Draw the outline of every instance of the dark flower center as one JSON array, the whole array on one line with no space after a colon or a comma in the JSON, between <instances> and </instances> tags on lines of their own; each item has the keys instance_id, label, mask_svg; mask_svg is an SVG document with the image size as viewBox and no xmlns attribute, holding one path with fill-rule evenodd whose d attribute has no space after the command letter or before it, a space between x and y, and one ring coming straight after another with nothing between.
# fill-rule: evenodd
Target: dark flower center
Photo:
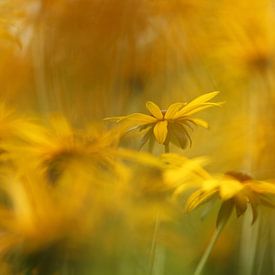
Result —
<instances>
[{"instance_id":1,"label":"dark flower center","mask_svg":"<svg viewBox=\"0 0 275 275\"><path fill-rule=\"evenodd\" d=\"M237 180L242 183L243 182L247 181L252 180L252 177L244 173L240 172L232 171L228 171L230 172L226 172L225 175L227 175Z\"/></svg>"}]
</instances>

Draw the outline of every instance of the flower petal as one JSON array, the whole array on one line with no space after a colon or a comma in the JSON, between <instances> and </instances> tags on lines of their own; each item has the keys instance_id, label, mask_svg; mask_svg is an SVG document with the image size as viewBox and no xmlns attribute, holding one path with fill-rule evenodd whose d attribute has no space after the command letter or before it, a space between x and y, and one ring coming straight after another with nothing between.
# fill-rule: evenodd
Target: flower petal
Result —
<instances>
[{"instance_id":1,"label":"flower petal","mask_svg":"<svg viewBox=\"0 0 275 275\"><path fill-rule=\"evenodd\" d=\"M163 144L165 142L168 132L167 126L168 124L167 120L163 120L165 121L160 121L155 125L154 129L154 133L155 137L158 142L158 143Z\"/></svg>"},{"instance_id":2,"label":"flower petal","mask_svg":"<svg viewBox=\"0 0 275 275\"><path fill-rule=\"evenodd\" d=\"M192 109L188 111L185 110L185 114L184 114L185 116L189 116L193 114L212 107L217 106L217 107L222 105L224 102L213 103L209 102L210 103L205 103L195 107Z\"/></svg>"},{"instance_id":3,"label":"flower petal","mask_svg":"<svg viewBox=\"0 0 275 275\"><path fill-rule=\"evenodd\" d=\"M199 189L191 194L187 200L185 207L185 209L188 213L189 212L196 208L200 205L206 202L210 199L216 194L217 190L209 190L208 192L204 192Z\"/></svg>"},{"instance_id":4,"label":"flower petal","mask_svg":"<svg viewBox=\"0 0 275 275\"><path fill-rule=\"evenodd\" d=\"M209 127L208 123L204 120L197 118L189 118L188 120L192 122L198 126L200 126L207 129Z\"/></svg>"},{"instance_id":5,"label":"flower petal","mask_svg":"<svg viewBox=\"0 0 275 275\"><path fill-rule=\"evenodd\" d=\"M220 93L218 92L220 91L214 91L216 92L212 92L204 94L198 97L191 101L188 105L191 106L200 105L204 103L205 103L213 98Z\"/></svg>"},{"instance_id":6,"label":"flower petal","mask_svg":"<svg viewBox=\"0 0 275 275\"><path fill-rule=\"evenodd\" d=\"M261 181L254 181L246 184L252 191L261 194L275 194L275 184L269 182Z\"/></svg>"},{"instance_id":7,"label":"flower petal","mask_svg":"<svg viewBox=\"0 0 275 275\"><path fill-rule=\"evenodd\" d=\"M237 217L239 217L244 214L247 209L248 199L247 197L241 194L237 194L234 198L234 200L236 211Z\"/></svg>"},{"instance_id":8,"label":"flower petal","mask_svg":"<svg viewBox=\"0 0 275 275\"><path fill-rule=\"evenodd\" d=\"M196 98L190 102L179 111L176 113L174 118L178 118L184 116L190 115L196 112L198 112L204 109L208 108L212 106L218 106L222 103L215 103L207 102L217 95L220 92L213 92L202 95Z\"/></svg>"},{"instance_id":9,"label":"flower petal","mask_svg":"<svg viewBox=\"0 0 275 275\"><path fill-rule=\"evenodd\" d=\"M163 115L160 109L156 104L151 101L147 101L149 102L146 102L146 107L151 114L156 118L160 120L163 119Z\"/></svg>"},{"instance_id":10,"label":"flower petal","mask_svg":"<svg viewBox=\"0 0 275 275\"><path fill-rule=\"evenodd\" d=\"M225 179L226 180L222 180L222 181L220 184L220 196L222 200L227 200L237 195L240 191L244 189L244 185L242 184L238 181L237 180Z\"/></svg>"},{"instance_id":11,"label":"flower petal","mask_svg":"<svg viewBox=\"0 0 275 275\"><path fill-rule=\"evenodd\" d=\"M167 112L165 114L164 118L167 119L173 119L174 115L183 107L187 104L185 103L184 103L178 102L180 103L175 103L170 105L168 108Z\"/></svg>"},{"instance_id":12,"label":"flower petal","mask_svg":"<svg viewBox=\"0 0 275 275\"><path fill-rule=\"evenodd\" d=\"M177 123L171 123L171 125L169 128L169 135L171 138L171 142L175 144L177 146L183 149L185 149L189 143L190 147L192 146L192 140L186 128L186 125L183 123L179 123L177 120Z\"/></svg>"},{"instance_id":13,"label":"flower petal","mask_svg":"<svg viewBox=\"0 0 275 275\"><path fill-rule=\"evenodd\" d=\"M104 121L119 122L126 117L124 116L115 116L111 117L107 117L103 119Z\"/></svg>"},{"instance_id":14,"label":"flower petal","mask_svg":"<svg viewBox=\"0 0 275 275\"><path fill-rule=\"evenodd\" d=\"M157 122L156 118L152 117L152 116L140 113L134 113L132 114L127 116L120 121L122 123L128 128L130 128L136 126L141 126L149 124L156 123Z\"/></svg>"}]
</instances>

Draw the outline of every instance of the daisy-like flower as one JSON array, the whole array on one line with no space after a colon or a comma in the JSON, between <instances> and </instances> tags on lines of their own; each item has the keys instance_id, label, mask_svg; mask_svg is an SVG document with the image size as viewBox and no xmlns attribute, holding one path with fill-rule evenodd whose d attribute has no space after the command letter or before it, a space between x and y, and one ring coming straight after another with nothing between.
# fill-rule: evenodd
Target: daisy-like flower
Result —
<instances>
[{"instance_id":1,"label":"daisy-like flower","mask_svg":"<svg viewBox=\"0 0 275 275\"><path fill-rule=\"evenodd\" d=\"M160 144L165 145L166 149L172 143L183 149L189 144L191 145L192 141L188 131L193 125L208 128L208 123L201 119L192 117L192 115L205 109L215 106L220 106L222 102L208 102L220 92L211 92L198 97L188 103L182 103L182 102L171 104L167 110L161 110L156 104L151 101L146 102L146 107L150 113L150 115L139 113L134 113L126 116L106 118L109 120L113 120L123 125L126 132L133 130L140 130L143 137L141 147L146 143L153 144L155 140Z\"/></svg>"},{"instance_id":2,"label":"daisy-like flower","mask_svg":"<svg viewBox=\"0 0 275 275\"><path fill-rule=\"evenodd\" d=\"M234 208L236 209L236 213L238 217L244 214L250 204L253 214L253 219L252 223L254 223L257 218L258 213L257 209L259 205L270 206L274 206L270 200L270 196L275 194L275 186L272 182L256 180L245 174L237 172L229 172L223 175L219 175L214 177L210 176L203 181L201 187L190 196L187 202L187 210L190 211L207 201L213 198L218 197L222 201L223 205L227 204L227 211L229 208L228 218ZM219 214L218 220L223 218L222 207Z\"/></svg>"},{"instance_id":3,"label":"daisy-like flower","mask_svg":"<svg viewBox=\"0 0 275 275\"><path fill-rule=\"evenodd\" d=\"M216 228L207 248L201 258L193 275L200 275L213 248L223 229L235 208L236 210L237 217L242 216L250 205L253 215L252 224L256 221L258 213L258 206L261 205L273 207L271 195L275 195L275 186L272 182L255 180L245 174L237 172L229 172L223 175L214 176L208 175L202 180L201 187L191 195L187 201L186 209L190 211L202 204L210 200L218 197L222 202L222 204L217 217Z\"/></svg>"}]
</instances>

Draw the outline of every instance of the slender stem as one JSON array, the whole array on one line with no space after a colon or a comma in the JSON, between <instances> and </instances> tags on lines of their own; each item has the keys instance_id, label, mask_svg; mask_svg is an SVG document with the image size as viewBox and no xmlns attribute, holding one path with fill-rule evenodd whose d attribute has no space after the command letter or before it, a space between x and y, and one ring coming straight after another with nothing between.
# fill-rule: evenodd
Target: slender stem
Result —
<instances>
[{"instance_id":1,"label":"slender stem","mask_svg":"<svg viewBox=\"0 0 275 275\"><path fill-rule=\"evenodd\" d=\"M153 275L155 267L156 258L157 242L158 235L159 229L159 213L157 213L155 219L154 233L153 234L151 246L150 253L149 271L149 274L152 275ZM164 145L165 147L165 153L169 153L169 143L168 143Z\"/></svg>"},{"instance_id":2,"label":"slender stem","mask_svg":"<svg viewBox=\"0 0 275 275\"><path fill-rule=\"evenodd\" d=\"M212 251L214 246L220 235L226 223L220 223L216 229L215 228L214 234L213 234L209 244L198 264L194 273L194 275L198 275L202 274L202 272L209 257Z\"/></svg>"},{"instance_id":3,"label":"slender stem","mask_svg":"<svg viewBox=\"0 0 275 275\"><path fill-rule=\"evenodd\" d=\"M157 213L155 218L155 222L153 235L152 240L150 252L149 272L150 275L152 275L154 270L155 262L156 250L157 244L157 240L159 228L159 213Z\"/></svg>"}]
</instances>

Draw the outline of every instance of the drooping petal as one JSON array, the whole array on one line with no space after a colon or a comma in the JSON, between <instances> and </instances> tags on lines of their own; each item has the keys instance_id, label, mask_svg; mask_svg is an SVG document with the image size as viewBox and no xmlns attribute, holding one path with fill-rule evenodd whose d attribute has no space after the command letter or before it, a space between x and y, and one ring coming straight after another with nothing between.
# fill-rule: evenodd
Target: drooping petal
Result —
<instances>
[{"instance_id":1,"label":"drooping petal","mask_svg":"<svg viewBox=\"0 0 275 275\"><path fill-rule=\"evenodd\" d=\"M233 210L234 204L233 198L222 203L221 207L218 213L216 224L216 228L220 228L224 226L230 217Z\"/></svg>"},{"instance_id":2,"label":"drooping petal","mask_svg":"<svg viewBox=\"0 0 275 275\"><path fill-rule=\"evenodd\" d=\"M185 149L187 147L188 143L188 138L187 140L186 136L181 135L181 137L180 137L177 135L175 133L172 129L170 132L169 130L169 142L170 142L176 146L182 149Z\"/></svg>"},{"instance_id":3,"label":"drooping petal","mask_svg":"<svg viewBox=\"0 0 275 275\"><path fill-rule=\"evenodd\" d=\"M149 101L147 102L146 103L146 107L151 114L156 118L160 120L163 119L163 115L160 109L154 102L150 101Z\"/></svg>"},{"instance_id":4,"label":"drooping petal","mask_svg":"<svg viewBox=\"0 0 275 275\"><path fill-rule=\"evenodd\" d=\"M165 114L164 118L167 119L173 119L175 114L183 107L187 104L185 103L173 103L175 104L171 104L168 108L168 109Z\"/></svg>"},{"instance_id":5,"label":"drooping petal","mask_svg":"<svg viewBox=\"0 0 275 275\"><path fill-rule=\"evenodd\" d=\"M145 129L144 132L145 132L141 140L141 144L140 145L139 150L141 150L145 144L153 138L154 138L153 132L153 128L151 127L146 127L150 129Z\"/></svg>"},{"instance_id":6,"label":"drooping petal","mask_svg":"<svg viewBox=\"0 0 275 275\"><path fill-rule=\"evenodd\" d=\"M237 194L234 198L234 200L236 211L237 217L239 217L244 214L247 208L248 200L249 199L245 196L241 194Z\"/></svg>"},{"instance_id":7,"label":"drooping petal","mask_svg":"<svg viewBox=\"0 0 275 275\"><path fill-rule=\"evenodd\" d=\"M252 202L251 204L252 214L252 220L251 225L253 225L257 219L258 216L258 212L257 205Z\"/></svg>"},{"instance_id":8,"label":"drooping petal","mask_svg":"<svg viewBox=\"0 0 275 275\"><path fill-rule=\"evenodd\" d=\"M185 149L187 146L189 142L190 145L192 141L191 140L190 136L185 128L185 126L178 123L170 123L168 126L168 134L169 142L173 143L173 144L182 149Z\"/></svg>"},{"instance_id":9,"label":"drooping petal","mask_svg":"<svg viewBox=\"0 0 275 275\"><path fill-rule=\"evenodd\" d=\"M160 121L155 125L154 130L154 134L156 139L159 144L163 144L165 142L168 132L167 126L168 124L167 120L163 120L165 121Z\"/></svg>"},{"instance_id":10,"label":"drooping petal","mask_svg":"<svg viewBox=\"0 0 275 275\"><path fill-rule=\"evenodd\" d=\"M187 212L189 212L196 208L200 205L206 202L210 199L216 194L217 190L216 189L205 192L198 190L191 194L191 195L188 199L186 203L186 207L185 208Z\"/></svg>"}]
</instances>

